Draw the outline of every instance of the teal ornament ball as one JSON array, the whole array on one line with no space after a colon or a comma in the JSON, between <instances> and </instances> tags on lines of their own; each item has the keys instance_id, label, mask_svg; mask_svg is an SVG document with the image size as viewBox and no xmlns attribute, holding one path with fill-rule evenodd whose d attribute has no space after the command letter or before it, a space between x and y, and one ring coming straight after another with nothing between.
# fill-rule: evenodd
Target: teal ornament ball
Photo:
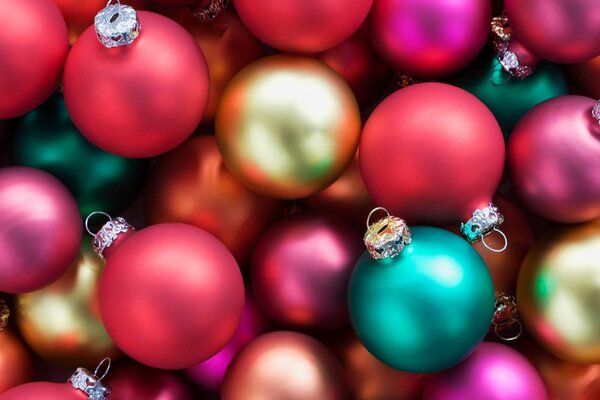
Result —
<instances>
[{"instance_id":1,"label":"teal ornament ball","mask_svg":"<svg viewBox=\"0 0 600 400\"><path fill-rule=\"evenodd\" d=\"M39 108L26 115L18 127L13 141L12 152L13 164L27 166L43 170L53 175L65 184L76 200L83 218L93 211L103 211L113 214L120 213L134 201L142 189L148 167L148 161L143 159L130 159L111 154L97 148L81 135L72 122L68 114L62 97L56 95Z\"/></svg>"},{"instance_id":2,"label":"teal ornament ball","mask_svg":"<svg viewBox=\"0 0 600 400\"><path fill-rule=\"evenodd\" d=\"M522 80L514 78L509 79L508 75L504 70L494 54L489 51L484 51L480 57L466 69L446 80L446 82L462 88L477 97L488 106L498 121L502 129L505 139L507 139L518 121L526 112L534 106L548 99L558 96L568 94L568 84L565 74L559 65L546 62L539 63L532 75Z\"/></svg>"},{"instance_id":3,"label":"teal ornament ball","mask_svg":"<svg viewBox=\"0 0 600 400\"><path fill-rule=\"evenodd\" d=\"M428 373L443 370L455 365L472 353L488 332L494 310L494 289L491 277L483 260L473 248L459 236L442 229L430 227L416 227L412 229L412 242L397 257L375 260L366 251L358 260L351 279L349 289L349 310L352 325L361 342L377 359L398 370L420 373Z\"/></svg>"}]
</instances>

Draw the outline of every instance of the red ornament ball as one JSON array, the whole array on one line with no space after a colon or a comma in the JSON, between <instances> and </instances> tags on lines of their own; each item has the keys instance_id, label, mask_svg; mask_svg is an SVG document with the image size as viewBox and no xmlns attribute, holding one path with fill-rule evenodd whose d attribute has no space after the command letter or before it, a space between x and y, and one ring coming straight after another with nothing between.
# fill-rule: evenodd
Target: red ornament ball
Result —
<instances>
[{"instance_id":1,"label":"red ornament ball","mask_svg":"<svg viewBox=\"0 0 600 400\"><path fill-rule=\"evenodd\" d=\"M311 53L323 51L337 45L352 35L361 25L366 18L374 0L354 0L350 3L346 0L305 0L301 1L293 0L262 0L258 2L254 0L233 0L234 5L242 21L253 34L269 45L279 50L290 52Z\"/></svg>"},{"instance_id":2,"label":"red ornament ball","mask_svg":"<svg viewBox=\"0 0 600 400\"><path fill-rule=\"evenodd\" d=\"M206 231L186 224L168 223L150 226L114 243L106 254L107 262L99 283L99 301L101 315L108 332L119 348L136 360L151 367L167 369L185 368L206 360L223 348L235 333L242 314L244 302L244 288L241 273L232 255L220 241Z\"/></svg>"},{"instance_id":3,"label":"red ornament ball","mask_svg":"<svg viewBox=\"0 0 600 400\"><path fill-rule=\"evenodd\" d=\"M0 292L21 293L37 290L51 283L65 273L78 255L82 232L82 223L77 204L65 186L50 174L36 169L25 167L9 167L0 170L0 213L2 221L0 225Z\"/></svg>"},{"instance_id":4,"label":"red ornament ball","mask_svg":"<svg viewBox=\"0 0 600 400\"><path fill-rule=\"evenodd\" d=\"M410 86L395 92L378 105L367 121L361 138L359 159L361 170L366 186L376 203L388 209L392 214L400 216L410 224L448 225L469 220L473 211L487 207L500 181L503 172L505 151L503 136L499 126L490 110L480 101L468 92L450 85L438 83L425 83Z\"/></svg>"},{"instance_id":5,"label":"red ornament ball","mask_svg":"<svg viewBox=\"0 0 600 400\"><path fill-rule=\"evenodd\" d=\"M375 48L387 63L402 73L422 77L441 77L459 71L475 58L486 43L489 33L489 22L491 18L491 5L489 0L377 0L374 4L370 19L372 41Z\"/></svg>"},{"instance_id":6,"label":"red ornament ball","mask_svg":"<svg viewBox=\"0 0 600 400\"><path fill-rule=\"evenodd\" d=\"M21 385L13 388L0 395L0 400L81 400L85 400L89 397L84 392L73 388L70 383L33 382Z\"/></svg>"},{"instance_id":7,"label":"red ornament ball","mask_svg":"<svg viewBox=\"0 0 600 400\"><path fill-rule=\"evenodd\" d=\"M67 27L60 11L53 0L4 0L2 4L2 12L0 12L0 56L1 63L0 84L0 119L12 118L26 113L37 107L51 95L59 81L68 51L68 36Z\"/></svg>"},{"instance_id":8,"label":"red ornament ball","mask_svg":"<svg viewBox=\"0 0 600 400\"><path fill-rule=\"evenodd\" d=\"M584 222L600 217L600 178L597 171L600 167L600 125L592 116L592 109L595 104L594 100L586 97L570 95L557 97L541 103L526 113L514 128L508 144L508 162L511 181L517 195L529 209L541 217L554 221L566 223Z\"/></svg>"},{"instance_id":9,"label":"red ornament ball","mask_svg":"<svg viewBox=\"0 0 600 400\"><path fill-rule=\"evenodd\" d=\"M200 122L208 100L209 86L208 69L203 55L191 35L178 24L166 17L141 10L138 15L142 28L139 36L131 45L107 49L98 41L93 27L88 28L75 43L67 59L64 76L64 95L67 108L74 123L84 136L102 150L126 157L150 157L169 151L178 145L191 135Z\"/></svg>"}]
</instances>

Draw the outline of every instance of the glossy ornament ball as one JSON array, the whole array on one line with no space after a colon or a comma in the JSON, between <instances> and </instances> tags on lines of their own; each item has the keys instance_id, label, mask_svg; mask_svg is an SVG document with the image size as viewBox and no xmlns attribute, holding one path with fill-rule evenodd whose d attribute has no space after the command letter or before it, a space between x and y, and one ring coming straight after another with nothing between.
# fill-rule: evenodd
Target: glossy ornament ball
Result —
<instances>
[{"instance_id":1,"label":"glossy ornament ball","mask_svg":"<svg viewBox=\"0 0 600 400\"><path fill-rule=\"evenodd\" d=\"M485 44L488 37L491 14L491 3L487 0L467 0L463 1L443 0L376 0L370 16L371 38L372 42L381 57L391 66L402 73L419 77L442 77L458 71L466 66L475 58Z\"/></svg>"},{"instance_id":2,"label":"glossy ornament ball","mask_svg":"<svg viewBox=\"0 0 600 400\"><path fill-rule=\"evenodd\" d=\"M567 75L570 81L581 94L596 99L600 98L600 55L599 55L591 59L578 64L575 64L566 66Z\"/></svg>"},{"instance_id":3,"label":"glossy ornament ball","mask_svg":"<svg viewBox=\"0 0 600 400\"><path fill-rule=\"evenodd\" d=\"M19 126L12 145L12 155L14 164L37 168L50 173L66 185L73 195L84 218L94 211L101 210L110 213L120 213L135 200L142 188L147 168L147 160L119 157L99 149L82 136L73 124L66 110L63 99L56 95L40 108L28 114Z\"/></svg>"},{"instance_id":4,"label":"glossy ornament ball","mask_svg":"<svg viewBox=\"0 0 600 400\"><path fill-rule=\"evenodd\" d=\"M487 207L500 181L504 166L504 141L499 126L490 110L474 96L463 90L450 85L438 83L423 83L400 89L389 96L375 108L364 127L360 144L360 167L367 188L376 203L388 209L392 214L401 216L410 224L448 225L469 220L475 210Z\"/></svg>"},{"instance_id":5,"label":"glossy ornament ball","mask_svg":"<svg viewBox=\"0 0 600 400\"><path fill-rule=\"evenodd\" d=\"M191 400L192 397L188 389L179 377L168 371L163 371L146 367L130 362L121 365L111 372L106 379L106 384L112 388L112 394L109 399L112 400L139 400L143 399L154 400Z\"/></svg>"},{"instance_id":6,"label":"glossy ornament ball","mask_svg":"<svg viewBox=\"0 0 600 400\"><path fill-rule=\"evenodd\" d=\"M201 136L192 138L159 160L152 169L144 194L144 213L148 224L171 222L187 223L206 230L214 235L225 244L241 265L245 266L249 262L254 248L261 235L278 216L283 214L283 205L280 201L262 196L250 190L236 180L224 164L213 136Z\"/></svg>"},{"instance_id":7,"label":"glossy ornament ball","mask_svg":"<svg viewBox=\"0 0 600 400\"><path fill-rule=\"evenodd\" d=\"M238 266L231 254L222 243L206 231L186 224L168 223L154 225L123 238L109 249L106 266L100 279L99 290L99 302L101 315L108 332L119 348L135 360L152 367L166 369L179 369L194 365L209 358L222 349L235 333L241 317L244 301L244 286Z\"/></svg>"},{"instance_id":8,"label":"glossy ornament ball","mask_svg":"<svg viewBox=\"0 0 600 400\"><path fill-rule=\"evenodd\" d=\"M433 372L449 368L466 358L484 338L489 328L494 308L494 290L491 277L482 259L468 243L458 236L441 229L429 227L417 227L412 229L412 242L397 257L379 260L375 260L365 251L357 263L351 278L348 295L350 318L356 334L371 354L391 367L408 372Z\"/></svg>"},{"instance_id":9,"label":"glossy ornament ball","mask_svg":"<svg viewBox=\"0 0 600 400\"><path fill-rule=\"evenodd\" d=\"M33 373L33 366L30 355L21 340L16 336L8 331L0 331L0 394L15 386L23 384L31 380Z\"/></svg>"},{"instance_id":10,"label":"glossy ornament ball","mask_svg":"<svg viewBox=\"0 0 600 400\"><path fill-rule=\"evenodd\" d=\"M29 112L46 100L57 87L68 52L68 34L65 22L58 8L53 0L5 0L2 4L2 11L0 15L0 58L2 62L2 71L0 78L0 119L12 118Z\"/></svg>"},{"instance_id":11,"label":"glossy ornament ball","mask_svg":"<svg viewBox=\"0 0 600 400\"><path fill-rule=\"evenodd\" d=\"M355 0L350 4L343 0L332 0L325 2L314 0L297 1L293 0L263 0L259 3L253 0L234 0L233 3L242 21L254 35L270 46L285 52L313 53L325 50L337 45L349 37L361 26L373 4L373 0Z\"/></svg>"},{"instance_id":12,"label":"glossy ornament ball","mask_svg":"<svg viewBox=\"0 0 600 400\"><path fill-rule=\"evenodd\" d=\"M0 214L3 222L0 226L0 291L11 293L23 293L39 289L53 282L66 272L77 255L82 235L82 223L77 205L69 192L58 180L47 173L36 169L25 167L9 167L0 169Z\"/></svg>"},{"instance_id":13,"label":"glossy ornament ball","mask_svg":"<svg viewBox=\"0 0 600 400\"><path fill-rule=\"evenodd\" d=\"M595 170L600 166L600 124L592 116L592 109L595 104L594 100L586 97L570 95L555 98L538 105L529 111L519 122L515 128L508 145L508 163L511 182L517 195L529 209L539 216L556 222L571 223L587 221L600 216L600 179Z\"/></svg>"},{"instance_id":14,"label":"glossy ornament ball","mask_svg":"<svg viewBox=\"0 0 600 400\"><path fill-rule=\"evenodd\" d=\"M301 212L277 222L262 236L254 252L251 268L251 276L252 286L257 302L266 315L279 324L298 328L324 330L329 330L341 327L348 322L346 299L348 283L355 263L362 251L361 235L342 219L332 214Z\"/></svg>"},{"instance_id":15,"label":"glossy ornament ball","mask_svg":"<svg viewBox=\"0 0 600 400\"><path fill-rule=\"evenodd\" d=\"M32 382L17 386L7 391L0 395L0 400L84 400L88 399L88 396L84 392L74 389L70 383L33 382Z\"/></svg>"},{"instance_id":16,"label":"glossy ornament ball","mask_svg":"<svg viewBox=\"0 0 600 400\"><path fill-rule=\"evenodd\" d=\"M528 49L538 57L559 63L575 63L585 61L600 54L600 8L595 0L505 0L506 14L515 37Z\"/></svg>"},{"instance_id":17,"label":"glossy ornament ball","mask_svg":"<svg viewBox=\"0 0 600 400\"><path fill-rule=\"evenodd\" d=\"M581 364L600 364L600 318L597 311L600 306L597 283L600 278L600 259L596 256L600 250L600 222L596 221L584 224L568 226L549 232L538 241L530 251L524 261L518 278L517 295L520 314L526 328L543 347L563 360Z\"/></svg>"},{"instance_id":18,"label":"glossy ornament ball","mask_svg":"<svg viewBox=\"0 0 600 400\"><path fill-rule=\"evenodd\" d=\"M456 400L475 399L498 400L548 400L547 390L539 373L527 358L507 345L483 342L470 357L460 364L452 368L429 377L425 385L423 400Z\"/></svg>"},{"instance_id":19,"label":"glossy ornament ball","mask_svg":"<svg viewBox=\"0 0 600 400\"><path fill-rule=\"evenodd\" d=\"M69 53L64 74L64 95L68 111L74 123L84 136L101 149L125 157L150 157L169 151L181 143L191 135L200 122L208 100L209 86L208 72L204 56L189 33L178 24L166 17L141 10L138 15L142 29L138 38L130 45L108 49L99 43L93 27L88 28L79 38Z\"/></svg>"},{"instance_id":20,"label":"glossy ornament ball","mask_svg":"<svg viewBox=\"0 0 600 400\"><path fill-rule=\"evenodd\" d=\"M447 79L447 83L453 84L471 93L481 100L492 112L498 121L507 140L519 119L530 109L536 105L548 99L569 93L568 83L562 68L558 65L547 62L542 62L536 66L535 73L526 79L509 79L497 57L489 52L484 52L480 58L460 73Z\"/></svg>"},{"instance_id":21,"label":"glossy ornament ball","mask_svg":"<svg viewBox=\"0 0 600 400\"><path fill-rule=\"evenodd\" d=\"M252 190L269 197L291 199L306 197L326 187L338 178L351 161L357 148L361 127L358 108L352 92L346 83L332 70L320 62L305 57L286 55L275 55L258 60L242 70L230 83L225 90L216 117L216 132L217 142L226 165L237 179Z\"/></svg>"},{"instance_id":22,"label":"glossy ornament ball","mask_svg":"<svg viewBox=\"0 0 600 400\"><path fill-rule=\"evenodd\" d=\"M279 331L260 336L247 345L236 357L226 373L221 394L221 400L250 400L273 399L304 400L324 399L322 400L346 400L347 396L342 369L337 359L322 343L304 334L286 331Z\"/></svg>"},{"instance_id":23,"label":"glossy ornament ball","mask_svg":"<svg viewBox=\"0 0 600 400\"><path fill-rule=\"evenodd\" d=\"M108 334L101 320L98 308L98 282L105 262L94 253L86 236L82 244L79 255L68 271L57 281L44 288L34 292L18 295L16 303L16 319L23 338L36 354L55 365L58 364L72 367L94 364L105 357L109 357L114 361L121 354Z\"/></svg>"}]
</instances>

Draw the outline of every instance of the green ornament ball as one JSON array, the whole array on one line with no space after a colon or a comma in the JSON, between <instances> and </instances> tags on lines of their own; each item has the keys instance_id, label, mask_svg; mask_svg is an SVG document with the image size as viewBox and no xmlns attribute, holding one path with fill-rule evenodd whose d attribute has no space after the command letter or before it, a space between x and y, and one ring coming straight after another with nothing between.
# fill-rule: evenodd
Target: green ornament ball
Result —
<instances>
[{"instance_id":1,"label":"green ornament ball","mask_svg":"<svg viewBox=\"0 0 600 400\"><path fill-rule=\"evenodd\" d=\"M568 85L566 76L562 69L559 65L546 62L539 63L532 75L522 80L509 77L494 54L489 51L484 51L480 57L466 69L446 80L446 82L462 88L480 99L494 114L500 125L506 141L519 119L531 108L544 101L557 96L568 94Z\"/></svg>"},{"instance_id":2,"label":"green ornament ball","mask_svg":"<svg viewBox=\"0 0 600 400\"><path fill-rule=\"evenodd\" d=\"M12 152L13 164L32 167L43 170L53 175L64 183L75 197L83 218L95 211L103 211L112 214L120 213L136 199L143 186L148 167L148 161L143 159L130 159L111 154L97 148L81 135L72 122L68 114L62 96L54 96L39 108L26 115L18 127L13 141Z\"/></svg>"},{"instance_id":3,"label":"green ornament ball","mask_svg":"<svg viewBox=\"0 0 600 400\"><path fill-rule=\"evenodd\" d=\"M355 332L365 347L378 359L388 365L399 370L418 373L428 373L447 369L460 362L472 353L487 333L493 316L495 299L494 289L491 277L484 262L477 252L463 239L445 230L431 227L414 227L412 231L412 242L397 257L378 260L373 259L366 251L358 260L350 281L348 294L350 319Z\"/></svg>"}]
</instances>

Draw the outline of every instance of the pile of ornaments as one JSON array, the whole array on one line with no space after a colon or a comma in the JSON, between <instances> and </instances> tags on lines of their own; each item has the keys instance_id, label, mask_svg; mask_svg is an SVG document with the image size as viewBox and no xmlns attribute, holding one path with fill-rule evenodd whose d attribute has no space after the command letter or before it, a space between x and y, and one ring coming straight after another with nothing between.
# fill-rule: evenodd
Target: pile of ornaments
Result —
<instances>
[{"instance_id":1,"label":"pile of ornaments","mask_svg":"<svg viewBox=\"0 0 600 400\"><path fill-rule=\"evenodd\" d=\"M600 398L600 171L600 48L600 9L594 0L304 0L130 0L2 0L0 8L0 400L180 400L203 399L244 400L481 400L587 400Z\"/></svg>"}]
</instances>

